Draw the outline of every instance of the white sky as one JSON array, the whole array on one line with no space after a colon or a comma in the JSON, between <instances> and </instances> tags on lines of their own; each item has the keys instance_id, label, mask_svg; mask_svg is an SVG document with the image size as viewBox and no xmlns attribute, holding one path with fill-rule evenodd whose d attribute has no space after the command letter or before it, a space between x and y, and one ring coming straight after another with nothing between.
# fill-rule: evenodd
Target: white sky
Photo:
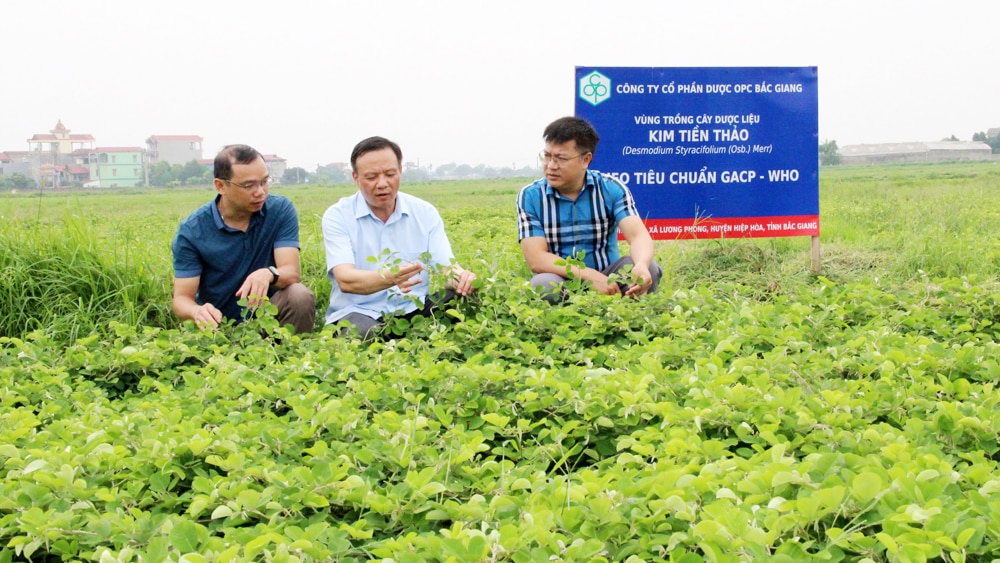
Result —
<instances>
[{"instance_id":1,"label":"white sky","mask_svg":"<svg viewBox=\"0 0 1000 563\"><path fill-rule=\"evenodd\" d=\"M360 0L342 1L175 0L155 3L130 0L3 0L0 14L0 150L27 150L27 138L50 130L60 118L73 133L91 133L99 146L143 146L150 135L194 134L204 137L204 156L209 159L226 143L246 143L311 171L319 164L348 160L353 144L369 135L384 135L401 144L405 160L436 166L452 162L501 166L534 164L546 123L574 111L575 66L818 66L820 141L835 140L840 144L940 140L953 134L962 140L1000 124L1000 44L996 43L1000 4L994 0L771 0L683 0L526 0L474 1Z\"/></svg>"}]
</instances>

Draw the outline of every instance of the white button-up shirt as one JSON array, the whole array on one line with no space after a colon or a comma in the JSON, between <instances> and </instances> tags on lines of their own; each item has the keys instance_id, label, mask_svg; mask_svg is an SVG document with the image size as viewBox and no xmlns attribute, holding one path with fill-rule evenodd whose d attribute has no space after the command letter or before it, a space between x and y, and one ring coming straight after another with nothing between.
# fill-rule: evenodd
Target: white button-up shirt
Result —
<instances>
[{"instance_id":1,"label":"white button-up shirt","mask_svg":"<svg viewBox=\"0 0 1000 563\"><path fill-rule=\"evenodd\" d=\"M440 214L430 203L405 193L398 192L394 211L386 222L376 217L360 192L342 199L327 209L322 219L327 271L332 283L330 302L325 318L325 324L331 324L356 311L375 319L390 311L408 313L418 308L414 295L422 305L429 293L431 268L449 266L454 257ZM341 291L332 271L335 266L348 263L360 270L375 271L398 260L404 263L420 261L424 263L424 270L418 274L422 281L405 294L394 287L367 295L346 293ZM430 260L426 261L421 257L428 255Z\"/></svg>"}]
</instances>

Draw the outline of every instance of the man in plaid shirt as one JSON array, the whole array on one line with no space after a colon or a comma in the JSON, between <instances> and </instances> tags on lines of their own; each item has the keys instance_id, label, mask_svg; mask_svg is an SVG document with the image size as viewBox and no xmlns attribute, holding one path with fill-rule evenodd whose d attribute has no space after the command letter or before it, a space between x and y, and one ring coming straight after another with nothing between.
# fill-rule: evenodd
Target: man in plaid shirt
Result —
<instances>
[{"instance_id":1,"label":"man in plaid shirt","mask_svg":"<svg viewBox=\"0 0 1000 563\"><path fill-rule=\"evenodd\" d=\"M587 121L574 117L563 117L548 125L544 132L545 148L540 155L545 177L521 189L517 197L519 242L528 265L533 273L532 286L543 288L549 301L556 301L562 293L561 289L568 276L590 282L593 289L606 295L622 295L636 298L657 289L663 271L654 259L654 244L635 206L633 198L627 187L615 178L588 169L599 140L597 132ZM578 258L582 251L585 267L556 265L566 258ZM618 245L619 229L629 245L630 255L620 256ZM608 279L627 265L632 265L631 274L625 279Z\"/></svg>"}]
</instances>

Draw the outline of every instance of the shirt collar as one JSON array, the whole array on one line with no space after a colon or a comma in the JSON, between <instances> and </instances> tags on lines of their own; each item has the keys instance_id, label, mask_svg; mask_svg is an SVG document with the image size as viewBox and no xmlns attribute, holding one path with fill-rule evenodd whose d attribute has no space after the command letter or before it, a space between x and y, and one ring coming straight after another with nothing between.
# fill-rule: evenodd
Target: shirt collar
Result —
<instances>
[{"instance_id":1,"label":"shirt collar","mask_svg":"<svg viewBox=\"0 0 1000 563\"><path fill-rule=\"evenodd\" d=\"M216 227L221 230L224 229L232 229L225 224L219 211L219 203L221 199L221 194L217 194L213 202L212 211L213 219ZM253 223L258 215L262 218L266 217L267 207L267 201L266 199L261 209L261 210L252 214L250 219L250 223Z\"/></svg>"},{"instance_id":2,"label":"shirt collar","mask_svg":"<svg viewBox=\"0 0 1000 563\"><path fill-rule=\"evenodd\" d=\"M393 222L406 215L409 215L411 211L408 201L404 198L400 192L397 192L395 208L393 212L385 223L388 224ZM374 219L381 221L374 213L369 206L362 193L358 191L355 196L356 197L355 212L355 219L359 219L363 217L370 216Z\"/></svg>"},{"instance_id":3,"label":"shirt collar","mask_svg":"<svg viewBox=\"0 0 1000 563\"><path fill-rule=\"evenodd\" d=\"M211 211L214 221L216 227L221 230L227 227L226 226L221 216L219 209L219 203L221 199L221 194L217 194L211 206Z\"/></svg>"}]
</instances>

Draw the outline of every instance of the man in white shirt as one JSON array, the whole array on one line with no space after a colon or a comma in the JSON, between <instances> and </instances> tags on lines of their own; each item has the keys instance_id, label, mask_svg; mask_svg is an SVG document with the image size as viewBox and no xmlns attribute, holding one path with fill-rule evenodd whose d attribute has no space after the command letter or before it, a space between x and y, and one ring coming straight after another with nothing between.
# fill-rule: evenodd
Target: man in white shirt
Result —
<instances>
[{"instance_id":1,"label":"man in white shirt","mask_svg":"<svg viewBox=\"0 0 1000 563\"><path fill-rule=\"evenodd\" d=\"M343 198L325 212L322 222L328 275L332 282L330 301L325 320L327 325L344 320L356 327L363 338L371 338L383 324L383 316L390 313L410 317L430 314L434 307L456 295L467 296L473 294L476 275L456 264L439 212L428 202L399 191L402 169L402 154L398 144L381 137L370 137L358 143L351 154L352 176L359 189L354 195ZM430 274L439 269L446 278L446 292L439 296L429 296Z\"/></svg>"}]
</instances>

